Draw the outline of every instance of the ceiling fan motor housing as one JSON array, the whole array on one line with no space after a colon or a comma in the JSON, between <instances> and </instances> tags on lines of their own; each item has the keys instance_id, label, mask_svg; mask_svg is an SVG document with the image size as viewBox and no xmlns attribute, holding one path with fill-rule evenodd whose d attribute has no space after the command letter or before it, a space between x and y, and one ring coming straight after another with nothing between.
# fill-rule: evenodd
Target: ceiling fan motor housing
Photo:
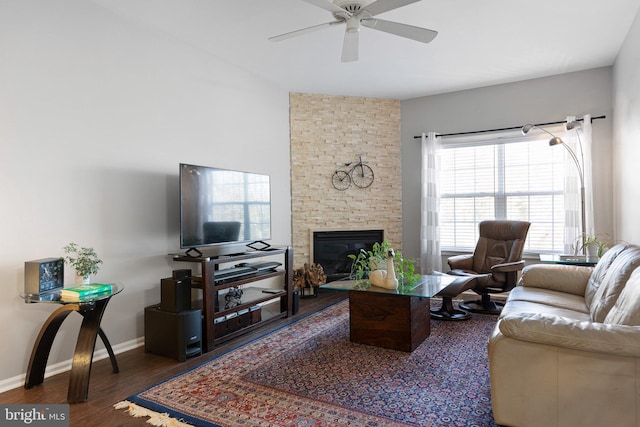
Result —
<instances>
[{"instance_id":1,"label":"ceiling fan motor housing","mask_svg":"<svg viewBox=\"0 0 640 427\"><path fill-rule=\"evenodd\" d=\"M362 1L354 0L334 0L333 3L338 6L342 8L351 14L354 15L361 11L366 6L373 2L373 0L360 0ZM338 14L333 15L338 19L344 17Z\"/></svg>"}]
</instances>

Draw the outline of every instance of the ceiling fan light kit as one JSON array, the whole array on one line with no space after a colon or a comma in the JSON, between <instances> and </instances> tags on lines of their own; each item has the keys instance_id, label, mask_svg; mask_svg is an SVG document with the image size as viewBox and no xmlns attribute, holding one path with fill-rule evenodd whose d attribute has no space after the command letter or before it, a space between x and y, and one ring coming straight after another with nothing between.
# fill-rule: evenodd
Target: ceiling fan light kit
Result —
<instances>
[{"instance_id":1,"label":"ceiling fan light kit","mask_svg":"<svg viewBox=\"0 0 640 427\"><path fill-rule=\"evenodd\" d=\"M336 21L329 22L274 36L268 39L272 41L279 41L294 37L327 27L344 23L346 26L342 52L342 62L352 62L358 60L359 44L359 34L361 26L424 43L428 43L436 37L437 32L432 30L391 21L374 18L376 15L402 7L420 0L320 0L302 0L308 3L331 12Z\"/></svg>"}]
</instances>

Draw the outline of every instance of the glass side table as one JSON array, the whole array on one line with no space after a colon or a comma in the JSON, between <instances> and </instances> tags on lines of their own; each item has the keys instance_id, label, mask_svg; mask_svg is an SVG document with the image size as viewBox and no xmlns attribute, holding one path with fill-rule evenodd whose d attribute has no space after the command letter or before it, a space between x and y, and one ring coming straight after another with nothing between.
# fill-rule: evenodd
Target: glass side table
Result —
<instances>
[{"instance_id":1,"label":"glass side table","mask_svg":"<svg viewBox=\"0 0 640 427\"><path fill-rule=\"evenodd\" d=\"M540 262L547 263L568 265L581 266L595 266L600 258L596 257L591 257L583 255L571 255L549 254L539 254Z\"/></svg>"},{"instance_id":2,"label":"glass side table","mask_svg":"<svg viewBox=\"0 0 640 427\"><path fill-rule=\"evenodd\" d=\"M28 389L43 383L46 366L52 344L60 327L68 315L73 312L77 312L83 316L82 323L78 335L71 368L67 400L70 404L87 401L91 367L95 344L99 335L109 355L114 373L118 373L119 369L111 346L104 332L100 326L101 320L109 300L124 289L123 284L112 284L112 292L84 297L78 302L71 302L61 301L60 290L50 292L42 295L26 294L20 294L26 303L45 303L61 305L47 319L43 325L35 341L29 362L24 387Z\"/></svg>"}]
</instances>

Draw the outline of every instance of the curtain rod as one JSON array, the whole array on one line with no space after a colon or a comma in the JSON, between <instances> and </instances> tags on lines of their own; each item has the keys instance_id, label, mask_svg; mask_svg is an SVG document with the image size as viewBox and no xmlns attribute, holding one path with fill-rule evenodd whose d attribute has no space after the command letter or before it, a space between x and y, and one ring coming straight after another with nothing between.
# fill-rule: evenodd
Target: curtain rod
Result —
<instances>
[{"instance_id":1,"label":"curtain rod","mask_svg":"<svg viewBox=\"0 0 640 427\"><path fill-rule=\"evenodd\" d=\"M523 126L518 126L485 130L462 132L436 135L437 137L456 136L474 134L490 132L504 131L511 130L522 129ZM565 121L560 121L534 124L536 127L553 125L566 123L566 119ZM602 116L592 117L591 120L603 119L607 117L604 115L600 115ZM414 139L422 138L421 134L420 136L414 136ZM579 118L575 121L583 121L583 118Z\"/></svg>"}]
</instances>

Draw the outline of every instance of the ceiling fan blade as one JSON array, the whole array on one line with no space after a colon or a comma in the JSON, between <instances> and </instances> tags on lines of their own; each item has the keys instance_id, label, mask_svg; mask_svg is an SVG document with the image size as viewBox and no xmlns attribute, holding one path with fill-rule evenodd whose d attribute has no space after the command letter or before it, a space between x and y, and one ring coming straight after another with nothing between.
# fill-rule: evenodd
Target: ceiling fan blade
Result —
<instances>
[{"instance_id":1,"label":"ceiling fan blade","mask_svg":"<svg viewBox=\"0 0 640 427\"><path fill-rule=\"evenodd\" d=\"M358 60L359 52L359 31L346 31L345 34L343 44L342 56L341 58L342 62L353 62Z\"/></svg>"},{"instance_id":2,"label":"ceiling fan blade","mask_svg":"<svg viewBox=\"0 0 640 427\"><path fill-rule=\"evenodd\" d=\"M425 43L429 43L437 36L438 32L436 31L400 23L378 19L362 19L361 24L366 27L392 34Z\"/></svg>"},{"instance_id":3,"label":"ceiling fan blade","mask_svg":"<svg viewBox=\"0 0 640 427\"><path fill-rule=\"evenodd\" d=\"M377 0L370 4L364 8L372 16L374 16L391 10L396 9L421 0Z\"/></svg>"},{"instance_id":4,"label":"ceiling fan blade","mask_svg":"<svg viewBox=\"0 0 640 427\"><path fill-rule=\"evenodd\" d=\"M346 10L336 5L329 0L302 0L310 4L335 13L340 13L342 14L346 13L350 15Z\"/></svg>"},{"instance_id":5,"label":"ceiling fan blade","mask_svg":"<svg viewBox=\"0 0 640 427\"><path fill-rule=\"evenodd\" d=\"M297 30L279 35L273 36L267 40L274 41L279 41L284 40L302 35L308 33L316 31L326 27L344 23L344 21L334 21L321 24Z\"/></svg>"}]
</instances>

